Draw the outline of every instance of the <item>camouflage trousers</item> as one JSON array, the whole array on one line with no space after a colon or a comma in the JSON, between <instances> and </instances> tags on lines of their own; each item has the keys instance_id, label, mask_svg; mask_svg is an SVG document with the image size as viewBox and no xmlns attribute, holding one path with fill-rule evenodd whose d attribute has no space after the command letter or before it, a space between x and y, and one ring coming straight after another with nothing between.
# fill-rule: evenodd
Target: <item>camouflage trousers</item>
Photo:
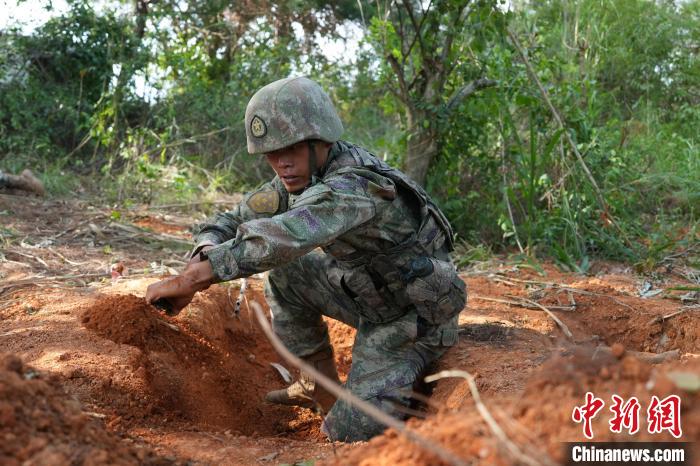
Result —
<instances>
[{"instance_id":1,"label":"camouflage trousers","mask_svg":"<svg viewBox=\"0 0 700 466\"><path fill-rule=\"evenodd\" d=\"M388 323L379 324L366 321L357 311L358 304L339 287L333 285L328 278L329 269L336 266L333 257L314 251L284 266L270 271L265 286L265 296L271 308L273 329L288 348L299 357L307 356L330 346L327 327L322 318L323 315L339 320L357 329L352 355L352 366L344 387L354 394L397 418L406 418L405 409L410 403L414 384L429 365L457 342L457 316L442 325L433 325L418 317L414 310ZM324 420L323 430L331 440L348 441L365 440L382 432L386 427L340 399L334 405Z\"/></svg>"}]
</instances>

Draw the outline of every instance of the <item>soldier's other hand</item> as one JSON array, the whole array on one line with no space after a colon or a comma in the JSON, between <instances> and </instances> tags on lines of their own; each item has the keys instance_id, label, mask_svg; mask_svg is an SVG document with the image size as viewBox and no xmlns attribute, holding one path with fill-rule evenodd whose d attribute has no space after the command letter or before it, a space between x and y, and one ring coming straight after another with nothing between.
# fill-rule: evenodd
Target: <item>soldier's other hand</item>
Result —
<instances>
[{"instance_id":1,"label":"soldier's other hand","mask_svg":"<svg viewBox=\"0 0 700 466\"><path fill-rule=\"evenodd\" d=\"M147 288L146 297L146 301L151 304L162 299L166 301L170 306L171 310L169 314L175 315L192 301L195 293L208 288L213 281L213 273L209 261L202 261L194 263L189 263L181 275L170 277L152 284Z\"/></svg>"}]
</instances>

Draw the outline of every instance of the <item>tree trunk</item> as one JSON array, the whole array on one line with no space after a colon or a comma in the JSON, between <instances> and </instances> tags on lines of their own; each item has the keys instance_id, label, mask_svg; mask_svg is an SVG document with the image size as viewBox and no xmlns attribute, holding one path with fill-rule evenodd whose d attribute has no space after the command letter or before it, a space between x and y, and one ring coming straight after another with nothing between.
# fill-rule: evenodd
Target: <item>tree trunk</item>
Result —
<instances>
[{"instance_id":1,"label":"tree trunk","mask_svg":"<svg viewBox=\"0 0 700 466\"><path fill-rule=\"evenodd\" d=\"M426 180L428 170L438 151L438 146L434 123L429 120L428 114L424 111L409 110L408 111L408 123L409 137L407 145L406 157L404 163L404 172L420 185L424 185ZM427 120L429 125L424 125Z\"/></svg>"}]
</instances>

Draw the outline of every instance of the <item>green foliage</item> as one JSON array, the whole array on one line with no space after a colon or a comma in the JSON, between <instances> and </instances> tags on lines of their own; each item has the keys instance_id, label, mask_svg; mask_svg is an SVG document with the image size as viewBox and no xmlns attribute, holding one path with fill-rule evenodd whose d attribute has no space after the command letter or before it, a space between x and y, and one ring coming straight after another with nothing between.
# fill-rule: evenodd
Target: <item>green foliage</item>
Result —
<instances>
[{"instance_id":1,"label":"green foliage","mask_svg":"<svg viewBox=\"0 0 700 466\"><path fill-rule=\"evenodd\" d=\"M113 74L113 64L119 62L119 57L134 48L134 44L126 23L109 12L99 16L87 3L75 2L68 13L50 20L33 34L27 36L16 30L2 31L0 52L0 155L10 159L9 168L15 168L30 161L60 159L70 152L74 159L70 163L78 165L86 160L80 156L89 154L89 146L83 151L74 151L90 126L94 110L108 87Z\"/></svg>"},{"instance_id":2,"label":"green foliage","mask_svg":"<svg viewBox=\"0 0 700 466\"><path fill-rule=\"evenodd\" d=\"M494 252L521 250L512 260L535 267L537 254L551 257L563 268L586 273L593 257L630 260L642 271L651 271L676 249L698 241L700 194L700 63L697 52L700 41L700 1L662 2L649 0L516 2L515 11L503 12L495 1L470 2L464 17L459 13L465 2L384 2L262 1L252 10L246 2L127 2L96 10L89 1L71 0L69 11L27 35L11 28L0 33L0 169L17 173L28 166L38 172L53 195L79 192L88 177L117 206L138 202L170 203L213 197L216 190L246 190L272 175L263 158L248 156L242 119L248 100L261 85L289 75L308 74L330 91L347 129L344 138L364 145L389 162L399 166L418 139L428 134L437 149L426 184L458 232L460 265L486 260ZM347 64L330 62L319 45L323 38L338 38L344 21L366 26L358 54ZM536 74L566 125L561 129L508 36L508 29L519 39ZM466 85L483 76L499 82L464 99L453 100ZM599 187L593 186L566 137L570 136Z\"/></svg>"},{"instance_id":3,"label":"green foliage","mask_svg":"<svg viewBox=\"0 0 700 466\"><path fill-rule=\"evenodd\" d=\"M428 182L443 200L443 205L461 235L471 241L514 248L518 239L526 251L550 254L564 268L585 273L593 256L657 263L678 241L651 248L643 239L658 236L667 224L672 231L697 222L699 179L697 136L698 111L690 102L698 84L688 80L698 69L697 60L688 60L687 47L697 36L698 15L687 14L670 4L632 0L621 2L551 2L533 4L510 18L509 27L521 38L535 71L564 120L571 135L605 198L609 211L602 211L596 200L596 193L538 90L508 40L490 48L486 60L487 76L499 78L499 89L486 91L462 104L459 112L449 116L448 131L443 135L441 157ZM697 12L697 2L691 2L681 8ZM635 33L640 24L649 21L654 26Z\"/></svg>"}]
</instances>

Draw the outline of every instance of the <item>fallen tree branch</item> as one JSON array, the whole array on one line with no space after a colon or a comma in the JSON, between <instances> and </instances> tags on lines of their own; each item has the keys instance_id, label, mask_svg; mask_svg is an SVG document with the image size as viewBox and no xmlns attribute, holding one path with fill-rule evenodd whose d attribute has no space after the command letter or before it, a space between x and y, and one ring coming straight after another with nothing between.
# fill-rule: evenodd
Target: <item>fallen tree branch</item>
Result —
<instances>
[{"instance_id":1,"label":"fallen tree branch","mask_svg":"<svg viewBox=\"0 0 700 466\"><path fill-rule=\"evenodd\" d=\"M234 205L236 202L228 201L194 201L196 202L179 203L159 205L150 205L146 207L150 210L153 210L170 208L181 207L189 207L199 205L228 205L226 204Z\"/></svg>"},{"instance_id":2,"label":"fallen tree branch","mask_svg":"<svg viewBox=\"0 0 700 466\"><path fill-rule=\"evenodd\" d=\"M36 256L18 251L14 249L6 249L5 252L8 253L12 253L27 258L32 259L38 262L42 265L47 269L49 269L50 268L46 262L40 258Z\"/></svg>"},{"instance_id":3,"label":"fallen tree branch","mask_svg":"<svg viewBox=\"0 0 700 466\"><path fill-rule=\"evenodd\" d=\"M109 226L137 235L163 242L171 242L189 246L193 246L191 242L178 237L166 234L152 233L134 226L121 224L116 222L111 222Z\"/></svg>"},{"instance_id":4,"label":"fallen tree branch","mask_svg":"<svg viewBox=\"0 0 700 466\"><path fill-rule=\"evenodd\" d=\"M573 340L573 334L569 329L551 310L535 301L525 298L520 297L520 299L537 307L546 313L560 328L567 337L571 340Z\"/></svg>"},{"instance_id":5,"label":"fallen tree branch","mask_svg":"<svg viewBox=\"0 0 700 466\"><path fill-rule=\"evenodd\" d=\"M513 442L509 439L503 430L490 413L482 401L473 376L468 372L460 370L446 370L429 376L425 378L425 382L430 383L443 378L459 377L464 378L467 382L478 412L496 438L506 449L517 463L521 463L531 466L542 466L543 464L525 453ZM548 459L545 464L553 464Z\"/></svg>"},{"instance_id":6,"label":"fallen tree branch","mask_svg":"<svg viewBox=\"0 0 700 466\"><path fill-rule=\"evenodd\" d=\"M47 250L60 258L65 262L71 265L76 266L82 266L88 263L90 261L82 262L75 262L68 259L63 255L50 247L47 247L46 250Z\"/></svg>"},{"instance_id":7,"label":"fallen tree branch","mask_svg":"<svg viewBox=\"0 0 700 466\"><path fill-rule=\"evenodd\" d=\"M534 305L530 304L526 302L521 302L487 297L476 295L470 295L469 298L472 299L505 304L521 307L529 309L541 309ZM549 306L549 309L564 311L572 311L576 309L571 306ZM516 299L520 299L519 297Z\"/></svg>"},{"instance_id":8,"label":"fallen tree branch","mask_svg":"<svg viewBox=\"0 0 700 466\"><path fill-rule=\"evenodd\" d=\"M516 282L526 284L537 285L559 289L565 291L584 295L604 297L610 299L616 303L633 311L638 312L635 308L621 301L610 295L606 294L593 292L570 287L563 284L542 281L518 279L512 277L508 277L508 281ZM490 275L486 277L496 281L501 281L501 278L492 273L493 276Z\"/></svg>"},{"instance_id":9,"label":"fallen tree branch","mask_svg":"<svg viewBox=\"0 0 700 466\"><path fill-rule=\"evenodd\" d=\"M96 272L92 273L69 275L56 276L44 277L36 277L6 282L3 284L8 286L15 285L32 284L32 283L52 281L62 281L74 279L85 278L90 278L94 277L107 276L106 272Z\"/></svg>"},{"instance_id":10,"label":"fallen tree branch","mask_svg":"<svg viewBox=\"0 0 700 466\"><path fill-rule=\"evenodd\" d=\"M625 350L624 354L632 356L644 362L652 364L657 364L672 360L680 359L680 351L677 349L661 353L656 353L632 351ZM591 359L595 359L597 354L600 353L613 356L613 352L611 347L601 345L597 347Z\"/></svg>"},{"instance_id":11,"label":"fallen tree branch","mask_svg":"<svg viewBox=\"0 0 700 466\"><path fill-rule=\"evenodd\" d=\"M700 305L693 305L691 306L684 306L679 310L664 316L658 316L653 319L649 322L650 326L652 324L665 322L667 320L677 316L686 312L700 309Z\"/></svg>"},{"instance_id":12,"label":"fallen tree branch","mask_svg":"<svg viewBox=\"0 0 700 466\"><path fill-rule=\"evenodd\" d=\"M408 429L405 423L396 419L369 403L358 398L347 390L339 386L323 374L290 352L273 332L264 314L261 306L253 300L249 305L253 309L261 329L274 348L288 363L310 375L322 386L338 399L343 401L358 409L382 424L395 429L424 450L437 456L444 461L452 465L466 466L468 462L458 457L453 453L436 444L412 430Z\"/></svg>"}]
</instances>

